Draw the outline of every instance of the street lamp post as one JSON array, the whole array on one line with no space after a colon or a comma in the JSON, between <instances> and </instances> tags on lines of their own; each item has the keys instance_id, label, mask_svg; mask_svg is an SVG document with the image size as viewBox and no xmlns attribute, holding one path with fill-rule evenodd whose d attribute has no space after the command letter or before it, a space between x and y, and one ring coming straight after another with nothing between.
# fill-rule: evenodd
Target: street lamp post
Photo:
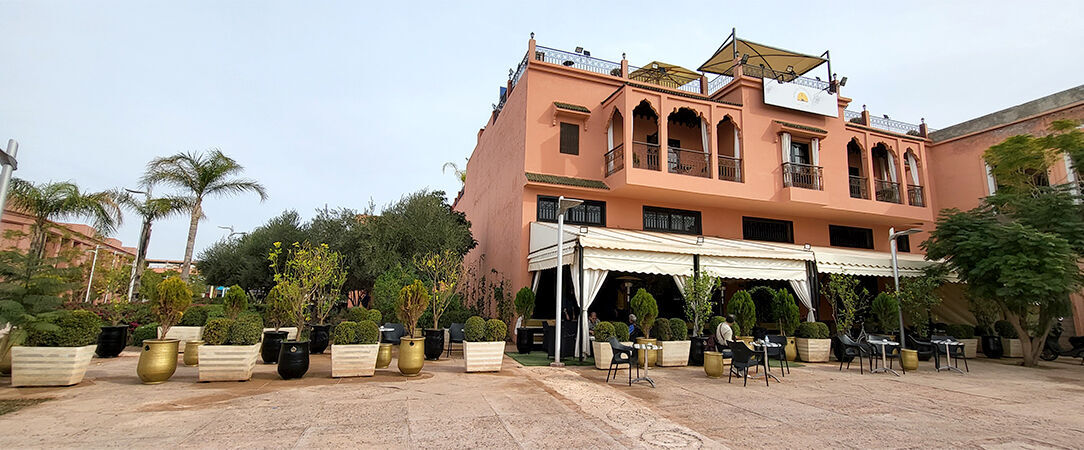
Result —
<instances>
[{"instance_id":1,"label":"street lamp post","mask_svg":"<svg viewBox=\"0 0 1084 450\"><path fill-rule=\"evenodd\" d=\"M897 238L917 233L923 230L916 228L896 232L894 227L889 229L890 237L890 245L893 274L898 310L900 341L900 349L906 348L905 341L905 335L902 310L902 304L900 304L898 296L899 292L899 276L897 254Z\"/></svg>"},{"instance_id":2,"label":"street lamp post","mask_svg":"<svg viewBox=\"0 0 1084 450\"><path fill-rule=\"evenodd\" d=\"M563 237L564 219L565 213L570 209L583 203L583 200L573 199L567 199L561 195L558 200L557 221L556 271L557 275L555 301L555 309L556 313L554 343L554 361L551 366L559 367L563 366L561 359L561 351L560 346L562 338L561 329L562 320L561 315L563 300L563 247L564 241Z\"/></svg>"},{"instance_id":3,"label":"street lamp post","mask_svg":"<svg viewBox=\"0 0 1084 450\"><path fill-rule=\"evenodd\" d=\"M92 284L96 266L96 262L98 255L100 244L95 246L90 273L88 280L87 290L84 302L89 303L92 286Z\"/></svg>"},{"instance_id":4,"label":"street lamp post","mask_svg":"<svg viewBox=\"0 0 1084 450\"><path fill-rule=\"evenodd\" d=\"M0 171L0 214L5 209L6 199L11 177L13 171L17 169L17 163L16 158L18 150L18 142L13 139L9 139L6 152L0 152L0 164L2 164L2 171Z\"/></svg>"}]
</instances>

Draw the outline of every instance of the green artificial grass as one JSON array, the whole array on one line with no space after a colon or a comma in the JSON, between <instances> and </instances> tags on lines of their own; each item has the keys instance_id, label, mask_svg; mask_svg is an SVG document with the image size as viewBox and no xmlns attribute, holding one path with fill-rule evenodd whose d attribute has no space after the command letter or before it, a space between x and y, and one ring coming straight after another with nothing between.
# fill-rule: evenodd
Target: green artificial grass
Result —
<instances>
[{"instance_id":1,"label":"green artificial grass","mask_svg":"<svg viewBox=\"0 0 1084 450\"><path fill-rule=\"evenodd\" d=\"M509 352L505 354L525 366L549 366L552 361L544 351L538 351L525 354L521 354L517 352ZM563 358L562 361L566 366L593 366L594 362L592 357L585 357L582 362L577 358L572 357L568 358Z\"/></svg>"},{"instance_id":2,"label":"green artificial grass","mask_svg":"<svg viewBox=\"0 0 1084 450\"><path fill-rule=\"evenodd\" d=\"M30 399L14 399L0 400L0 416L17 411L23 408L41 403L51 399L47 398L32 398Z\"/></svg>"}]
</instances>

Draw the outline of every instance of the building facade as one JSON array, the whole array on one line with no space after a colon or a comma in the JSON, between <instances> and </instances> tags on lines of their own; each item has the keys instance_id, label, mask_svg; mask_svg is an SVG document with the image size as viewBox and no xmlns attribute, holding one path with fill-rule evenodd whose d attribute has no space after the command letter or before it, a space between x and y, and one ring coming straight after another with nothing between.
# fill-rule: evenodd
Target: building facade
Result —
<instances>
[{"instance_id":1,"label":"building facade","mask_svg":"<svg viewBox=\"0 0 1084 450\"><path fill-rule=\"evenodd\" d=\"M125 247L119 239L98 236L97 230L88 225L75 223L54 223L49 231L45 247L45 257L58 257L64 252L74 252L73 264L77 265L90 258L96 248L100 251L114 254L130 263L135 257L135 247ZM0 229L0 248L7 250L14 249L25 252L29 250L31 229L35 219L32 215L6 207L3 212Z\"/></svg>"}]
</instances>

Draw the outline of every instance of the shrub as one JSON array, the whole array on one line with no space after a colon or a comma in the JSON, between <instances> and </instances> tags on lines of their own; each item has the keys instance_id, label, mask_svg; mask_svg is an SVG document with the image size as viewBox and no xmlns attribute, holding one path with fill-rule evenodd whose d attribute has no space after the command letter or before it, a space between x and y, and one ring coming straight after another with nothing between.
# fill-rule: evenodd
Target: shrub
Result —
<instances>
[{"instance_id":1,"label":"shrub","mask_svg":"<svg viewBox=\"0 0 1084 450\"><path fill-rule=\"evenodd\" d=\"M236 320L240 313L247 308L248 301L248 297L243 288L235 284L228 289L222 300L226 317Z\"/></svg>"},{"instance_id":2,"label":"shrub","mask_svg":"<svg viewBox=\"0 0 1084 450\"><path fill-rule=\"evenodd\" d=\"M830 334L828 331L828 324L821 322L802 322L798 327L798 329L794 332L800 337L804 337L810 339L827 339ZM805 331L803 334L802 327L805 326Z\"/></svg>"},{"instance_id":3,"label":"shrub","mask_svg":"<svg viewBox=\"0 0 1084 450\"><path fill-rule=\"evenodd\" d=\"M359 344L378 344L380 337L380 333L378 325L374 322L370 320L364 320L357 323L357 335L356 342Z\"/></svg>"},{"instance_id":4,"label":"shrub","mask_svg":"<svg viewBox=\"0 0 1084 450\"><path fill-rule=\"evenodd\" d=\"M607 342L610 338L615 336L615 332L614 325L609 322L600 322L595 326L594 333L594 340L600 342Z\"/></svg>"},{"instance_id":5,"label":"shrub","mask_svg":"<svg viewBox=\"0 0 1084 450\"><path fill-rule=\"evenodd\" d=\"M225 345L228 341L231 327L235 321L225 318L216 318L208 321L203 330L203 339L206 345Z\"/></svg>"},{"instance_id":6,"label":"shrub","mask_svg":"<svg viewBox=\"0 0 1084 450\"><path fill-rule=\"evenodd\" d=\"M97 314L84 310L67 311L63 310L54 313L43 321L39 326L26 328L27 333L24 345L34 347L80 347L94 344L101 331L101 320Z\"/></svg>"},{"instance_id":7,"label":"shrub","mask_svg":"<svg viewBox=\"0 0 1084 450\"><path fill-rule=\"evenodd\" d=\"M208 307L205 305L195 305L186 310L177 325L180 326L193 326L198 327L205 326L208 320Z\"/></svg>"},{"instance_id":8,"label":"shrub","mask_svg":"<svg viewBox=\"0 0 1084 450\"><path fill-rule=\"evenodd\" d=\"M630 335L629 331L628 324L623 323L619 322L612 322L612 326L614 327L614 335L618 338L619 342L626 342L630 341Z\"/></svg>"},{"instance_id":9,"label":"shrub","mask_svg":"<svg viewBox=\"0 0 1084 450\"><path fill-rule=\"evenodd\" d=\"M1018 334L1016 330L1009 321L1005 320L999 320L993 324L998 336L1005 338L1013 339L1018 338Z\"/></svg>"},{"instance_id":10,"label":"shrub","mask_svg":"<svg viewBox=\"0 0 1084 450\"><path fill-rule=\"evenodd\" d=\"M899 306L898 302L894 296L886 292L882 292L875 297L871 305L871 310L876 326L880 331L887 332L892 332L898 330L899 310Z\"/></svg>"},{"instance_id":11,"label":"shrub","mask_svg":"<svg viewBox=\"0 0 1084 450\"><path fill-rule=\"evenodd\" d=\"M485 340L489 342L500 342L504 341L507 335L507 327L506 323L498 319L489 319L485 325Z\"/></svg>"},{"instance_id":12,"label":"shrub","mask_svg":"<svg viewBox=\"0 0 1084 450\"><path fill-rule=\"evenodd\" d=\"M357 343L360 327L358 323L350 320L339 323L332 332L331 338L333 345L349 345Z\"/></svg>"},{"instance_id":13,"label":"shrub","mask_svg":"<svg viewBox=\"0 0 1084 450\"><path fill-rule=\"evenodd\" d=\"M376 324L381 324L383 319L381 310L373 309L368 311L368 315L367 320L371 321Z\"/></svg>"},{"instance_id":14,"label":"shrub","mask_svg":"<svg viewBox=\"0 0 1084 450\"><path fill-rule=\"evenodd\" d=\"M411 284L400 289L398 300L396 305L398 317L406 328L407 335L411 337L415 336L419 318L426 309L429 303L429 293L424 284L420 280L416 280Z\"/></svg>"},{"instance_id":15,"label":"shrub","mask_svg":"<svg viewBox=\"0 0 1084 450\"><path fill-rule=\"evenodd\" d=\"M141 347L144 340L153 340L157 338L157 329L160 324L154 322L139 326L132 331L132 345Z\"/></svg>"},{"instance_id":16,"label":"shrub","mask_svg":"<svg viewBox=\"0 0 1084 450\"><path fill-rule=\"evenodd\" d=\"M345 320L350 321L357 323L363 320L369 320L369 311L363 307L359 306L360 307L349 308L347 311Z\"/></svg>"},{"instance_id":17,"label":"shrub","mask_svg":"<svg viewBox=\"0 0 1084 450\"><path fill-rule=\"evenodd\" d=\"M644 289L640 288L630 301L633 312L636 316L638 324L643 332L645 338L650 338L650 330L654 323L655 319L658 315L658 309L656 301L653 296Z\"/></svg>"},{"instance_id":18,"label":"shrub","mask_svg":"<svg viewBox=\"0 0 1084 450\"><path fill-rule=\"evenodd\" d=\"M946 333L957 339L971 339L975 337L975 327L965 324L951 324L946 327Z\"/></svg>"},{"instance_id":19,"label":"shrub","mask_svg":"<svg viewBox=\"0 0 1084 450\"><path fill-rule=\"evenodd\" d=\"M736 338L738 336L742 335L740 326L736 323L731 323L728 325L731 329L732 333L732 337Z\"/></svg>"},{"instance_id":20,"label":"shrub","mask_svg":"<svg viewBox=\"0 0 1084 450\"><path fill-rule=\"evenodd\" d=\"M672 341L683 341L688 339L688 328L687 324L683 319L677 318L671 318L669 322L669 327Z\"/></svg>"},{"instance_id":21,"label":"shrub","mask_svg":"<svg viewBox=\"0 0 1084 450\"><path fill-rule=\"evenodd\" d=\"M157 285L157 298L154 305L154 312L162 329L163 337L167 334L170 328L180 320L184 312L191 305L192 293L187 283L178 276L171 276Z\"/></svg>"},{"instance_id":22,"label":"shrub","mask_svg":"<svg viewBox=\"0 0 1084 450\"><path fill-rule=\"evenodd\" d=\"M245 346L252 345L259 343L262 335L262 322L257 322L253 320L234 320L229 329L228 345L241 345Z\"/></svg>"},{"instance_id":23,"label":"shrub","mask_svg":"<svg viewBox=\"0 0 1084 450\"><path fill-rule=\"evenodd\" d=\"M464 326L464 338L466 341L479 342L485 338L486 328L487 325L485 320L478 316L473 316L468 318Z\"/></svg>"},{"instance_id":24,"label":"shrub","mask_svg":"<svg viewBox=\"0 0 1084 450\"><path fill-rule=\"evenodd\" d=\"M262 316L258 313L254 311L246 311L239 314L237 318L238 321L249 321L257 324L261 328L261 332L264 326L264 322Z\"/></svg>"},{"instance_id":25,"label":"shrub","mask_svg":"<svg viewBox=\"0 0 1084 450\"><path fill-rule=\"evenodd\" d=\"M514 302L516 313L525 320L532 317L535 306L535 294L529 287L522 287L517 293Z\"/></svg>"},{"instance_id":26,"label":"shrub","mask_svg":"<svg viewBox=\"0 0 1084 450\"><path fill-rule=\"evenodd\" d=\"M750 332L756 324L756 308L751 296L748 291L740 290L735 293L727 305L727 312L734 315L736 323L739 325L740 329L745 331ZM739 336L735 330L734 336Z\"/></svg>"},{"instance_id":27,"label":"shrub","mask_svg":"<svg viewBox=\"0 0 1084 450\"><path fill-rule=\"evenodd\" d=\"M671 336L670 323L668 319L664 318L657 318L652 326L653 334L658 341L671 341Z\"/></svg>"},{"instance_id":28,"label":"shrub","mask_svg":"<svg viewBox=\"0 0 1084 450\"><path fill-rule=\"evenodd\" d=\"M721 316L713 316L708 322L708 329L704 331L706 335L713 335L718 327L719 324L725 322L725 318Z\"/></svg>"},{"instance_id":29,"label":"shrub","mask_svg":"<svg viewBox=\"0 0 1084 450\"><path fill-rule=\"evenodd\" d=\"M790 292L785 289L779 289L775 295L775 301L779 315L780 326L785 336L793 336L795 331L801 320L799 308L793 296Z\"/></svg>"}]
</instances>

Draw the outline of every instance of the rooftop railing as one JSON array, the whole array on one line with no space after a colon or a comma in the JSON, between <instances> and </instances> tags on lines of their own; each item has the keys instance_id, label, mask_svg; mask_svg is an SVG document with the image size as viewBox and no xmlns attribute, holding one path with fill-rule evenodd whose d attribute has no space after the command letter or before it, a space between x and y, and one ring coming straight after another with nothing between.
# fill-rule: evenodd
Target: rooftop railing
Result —
<instances>
[{"instance_id":1,"label":"rooftop railing","mask_svg":"<svg viewBox=\"0 0 1084 450\"><path fill-rule=\"evenodd\" d=\"M844 117L845 121L855 123L860 123L855 121L857 118L860 122L862 118L862 113L860 112L848 110L844 110Z\"/></svg>"},{"instance_id":2,"label":"rooftop railing","mask_svg":"<svg viewBox=\"0 0 1084 450\"><path fill-rule=\"evenodd\" d=\"M576 53L572 53L564 51L541 46L535 46L536 50L535 59L549 63L558 64L568 67L572 67L597 73L614 76L621 76L621 64Z\"/></svg>"},{"instance_id":3,"label":"rooftop railing","mask_svg":"<svg viewBox=\"0 0 1084 450\"><path fill-rule=\"evenodd\" d=\"M692 93L699 94L701 93L701 80L697 79L678 87L679 90Z\"/></svg>"},{"instance_id":4,"label":"rooftop railing","mask_svg":"<svg viewBox=\"0 0 1084 450\"><path fill-rule=\"evenodd\" d=\"M883 130L903 134L910 134L918 136L920 132L919 126L882 117L870 116L870 126Z\"/></svg>"},{"instance_id":5,"label":"rooftop railing","mask_svg":"<svg viewBox=\"0 0 1084 450\"><path fill-rule=\"evenodd\" d=\"M726 75L719 75L713 79L709 81L708 86L708 96L712 95L721 89L732 81L733 81L733 77Z\"/></svg>"}]
</instances>

